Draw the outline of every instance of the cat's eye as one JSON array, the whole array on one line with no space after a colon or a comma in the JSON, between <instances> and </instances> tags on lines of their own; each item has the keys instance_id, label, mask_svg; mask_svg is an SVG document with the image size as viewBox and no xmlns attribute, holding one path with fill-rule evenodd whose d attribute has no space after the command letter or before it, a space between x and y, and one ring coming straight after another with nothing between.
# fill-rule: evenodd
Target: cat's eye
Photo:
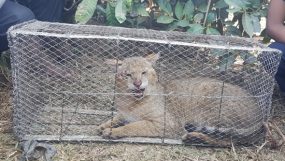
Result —
<instances>
[{"instance_id":1,"label":"cat's eye","mask_svg":"<svg viewBox=\"0 0 285 161\"><path fill-rule=\"evenodd\" d=\"M146 71L145 71L143 72L142 73L142 74L146 74Z\"/></svg>"},{"instance_id":2,"label":"cat's eye","mask_svg":"<svg viewBox=\"0 0 285 161\"><path fill-rule=\"evenodd\" d=\"M131 74L126 74L126 76L131 77Z\"/></svg>"}]
</instances>

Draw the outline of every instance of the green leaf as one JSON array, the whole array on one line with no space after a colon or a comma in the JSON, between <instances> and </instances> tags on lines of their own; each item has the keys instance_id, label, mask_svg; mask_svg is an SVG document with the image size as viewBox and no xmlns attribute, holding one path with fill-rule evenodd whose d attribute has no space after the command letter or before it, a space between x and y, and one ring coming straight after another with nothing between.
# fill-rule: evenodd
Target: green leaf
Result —
<instances>
[{"instance_id":1,"label":"green leaf","mask_svg":"<svg viewBox=\"0 0 285 161\"><path fill-rule=\"evenodd\" d=\"M138 15L148 17L149 15L149 14L146 10L146 9L144 5L139 5L137 9L137 13Z\"/></svg>"},{"instance_id":2,"label":"green leaf","mask_svg":"<svg viewBox=\"0 0 285 161\"><path fill-rule=\"evenodd\" d=\"M115 16L119 23L123 23L126 19L127 10L126 3L125 5L124 0L118 0L117 3L116 7L115 8Z\"/></svg>"},{"instance_id":3,"label":"green leaf","mask_svg":"<svg viewBox=\"0 0 285 161\"><path fill-rule=\"evenodd\" d=\"M212 23L212 22L216 21L217 17L216 19L217 16L216 13L212 12L209 12L207 17L207 21L208 23Z\"/></svg>"},{"instance_id":4,"label":"green leaf","mask_svg":"<svg viewBox=\"0 0 285 161\"><path fill-rule=\"evenodd\" d=\"M203 13L197 13L194 17L194 22L199 23L201 23L202 19L203 21L204 15Z\"/></svg>"},{"instance_id":5,"label":"green leaf","mask_svg":"<svg viewBox=\"0 0 285 161\"><path fill-rule=\"evenodd\" d=\"M175 16L179 19L181 20L183 17L183 7L181 3L179 2L181 1L177 1L175 8Z\"/></svg>"},{"instance_id":6,"label":"green leaf","mask_svg":"<svg viewBox=\"0 0 285 161\"><path fill-rule=\"evenodd\" d=\"M168 24L172 23L175 19L173 17L162 15L164 16L160 16L157 18L157 22L160 23L164 24Z\"/></svg>"},{"instance_id":7,"label":"green leaf","mask_svg":"<svg viewBox=\"0 0 285 161\"><path fill-rule=\"evenodd\" d=\"M179 20L176 24L176 25L181 27L185 27L189 26L189 21L188 21L184 19L185 20Z\"/></svg>"},{"instance_id":8,"label":"green leaf","mask_svg":"<svg viewBox=\"0 0 285 161\"><path fill-rule=\"evenodd\" d=\"M252 26L252 22L249 14L248 13L244 13L242 16L242 24L245 31L251 38L253 35L254 30Z\"/></svg>"},{"instance_id":9,"label":"green leaf","mask_svg":"<svg viewBox=\"0 0 285 161\"><path fill-rule=\"evenodd\" d=\"M206 34L209 35L221 35L219 31L217 29L209 27L209 28L206 29Z\"/></svg>"},{"instance_id":10,"label":"green leaf","mask_svg":"<svg viewBox=\"0 0 285 161\"><path fill-rule=\"evenodd\" d=\"M172 9L171 5L168 1L164 0L157 0L157 2L160 8L164 11L169 15L172 15Z\"/></svg>"},{"instance_id":11,"label":"green leaf","mask_svg":"<svg viewBox=\"0 0 285 161\"><path fill-rule=\"evenodd\" d=\"M202 25L198 24L191 24L191 27L186 31L189 32L193 34L203 34L204 30L204 27Z\"/></svg>"},{"instance_id":12,"label":"green leaf","mask_svg":"<svg viewBox=\"0 0 285 161\"><path fill-rule=\"evenodd\" d=\"M80 24L86 24L92 17L95 11L97 3L98 0L82 0L78 6L75 14L75 21Z\"/></svg>"},{"instance_id":13,"label":"green leaf","mask_svg":"<svg viewBox=\"0 0 285 161\"><path fill-rule=\"evenodd\" d=\"M261 25L258 17L254 15L251 15L252 25L253 23L253 28L255 33L259 33L261 30Z\"/></svg>"},{"instance_id":14,"label":"green leaf","mask_svg":"<svg viewBox=\"0 0 285 161\"><path fill-rule=\"evenodd\" d=\"M106 12L106 16L107 24L111 26L118 26L119 24L119 23L116 18L115 15L115 6L114 8L110 2L107 3Z\"/></svg>"},{"instance_id":15,"label":"green leaf","mask_svg":"<svg viewBox=\"0 0 285 161\"><path fill-rule=\"evenodd\" d=\"M253 8L257 8L256 9L261 7L261 1L259 0L250 0L249 2L251 7Z\"/></svg>"},{"instance_id":16,"label":"green leaf","mask_svg":"<svg viewBox=\"0 0 285 161\"><path fill-rule=\"evenodd\" d=\"M194 5L192 1L193 0L188 0L185 4L184 6L183 13L185 15L186 19L191 20L193 16L194 10Z\"/></svg>"},{"instance_id":17,"label":"green leaf","mask_svg":"<svg viewBox=\"0 0 285 161\"><path fill-rule=\"evenodd\" d=\"M199 5L197 10L201 12L207 12L207 5L209 4L205 3L201 3L203 4Z\"/></svg>"},{"instance_id":18,"label":"green leaf","mask_svg":"<svg viewBox=\"0 0 285 161\"><path fill-rule=\"evenodd\" d=\"M227 2L226 4L224 0L219 0L219 1L215 3L215 8L219 8L218 9L229 7L228 6Z\"/></svg>"},{"instance_id":19,"label":"green leaf","mask_svg":"<svg viewBox=\"0 0 285 161\"><path fill-rule=\"evenodd\" d=\"M131 8L133 5L133 0L124 0L125 4L127 8Z\"/></svg>"},{"instance_id":20,"label":"green leaf","mask_svg":"<svg viewBox=\"0 0 285 161\"><path fill-rule=\"evenodd\" d=\"M241 9L247 9L249 4L251 3L247 0L224 0L225 2L226 3L230 6L234 8Z\"/></svg>"},{"instance_id":21,"label":"green leaf","mask_svg":"<svg viewBox=\"0 0 285 161\"><path fill-rule=\"evenodd\" d=\"M237 12L241 11L241 8L230 8L232 9L227 9L225 10L229 13L233 13L233 14Z\"/></svg>"},{"instance_id":22,"label":"green leaf","mask_svg":"<svg viewBox=\"0 0 285 161\"><path fill-rule=\"evenodd\" d=\"M260 32L261 29L260 24L258 17L257 17L253 15L251 15L245 12L242 16L242 24L244 29L247 34L251 37L253 36L254 32Z\"/></svg>"}]
</instances>

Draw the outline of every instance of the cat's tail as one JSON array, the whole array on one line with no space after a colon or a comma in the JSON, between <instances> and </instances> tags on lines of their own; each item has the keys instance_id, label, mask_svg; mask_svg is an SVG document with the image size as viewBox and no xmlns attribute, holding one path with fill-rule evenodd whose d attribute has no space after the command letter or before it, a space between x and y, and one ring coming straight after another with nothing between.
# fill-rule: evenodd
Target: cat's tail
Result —
<instances>
[{"instance_id":1,"label":"cat's tail","mask_svg":"<svg viewBox=\"0 0 285 161\"><path fill-rule=\"evenodd\" d=\"M189 123L185 124L184 128L187 132L182 138L182 140L186 143L193 143L206 144L220 146L231 146L232 144L239 145L250 145L259 143L264 136L266 131L263 122L260 122L246 128L238 128L232 127L226 128L220 127L200 126L196 126L192 124Z\"/></svg>"}]
</instances>

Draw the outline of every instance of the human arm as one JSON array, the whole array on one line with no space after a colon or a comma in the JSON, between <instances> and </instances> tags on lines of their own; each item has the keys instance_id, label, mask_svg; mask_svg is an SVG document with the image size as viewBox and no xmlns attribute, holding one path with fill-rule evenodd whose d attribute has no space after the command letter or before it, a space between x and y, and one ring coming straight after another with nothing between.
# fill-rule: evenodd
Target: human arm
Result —
<instances>
[{"instance_id":1,"label":"human arm","mask_svg":"<svg viewBox=\"0 0 285 161\"><path fill-rule=\"evenodd\" d=\"M266 26L268 35L272 37L274 40L285 43L285 27L283 23L284 23L285 15L285 1L283 0L271 0L269 6L268 13L267 22Z\"/></svg>"}]
</instances>

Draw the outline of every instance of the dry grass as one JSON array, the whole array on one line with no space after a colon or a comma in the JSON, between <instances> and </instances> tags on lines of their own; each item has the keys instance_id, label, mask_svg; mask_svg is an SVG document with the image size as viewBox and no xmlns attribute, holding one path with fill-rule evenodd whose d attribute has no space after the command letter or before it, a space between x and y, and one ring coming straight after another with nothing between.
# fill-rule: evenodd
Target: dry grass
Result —
<instances>
[{"instance_id":1,"label":"dry grass","mask_svg":"<svg viewBox=\"0 0 285 161\"><path fill-rule=\"evenodd\" d=\"M19 150L16 148L17 142L14 138L11 132L11 116L12 112L11 107L11 99L10 94L11 96L11 91L9 87L9 82L2 82L6 84L2 86L0 86L0 160L15 160L17 156L18 154L19 156Z\"/></svg>"},{"instance_id":2,"label":"dry grass","mask_svg":"<svg viewBox=\"0 0 285 161\"><path fill-rule=\"evenodd\" d=\"M284 160L285 155L284 152L275 150L264 149L258 152L257 151L258 148L236 148L235 151L232 149L206 148L201 148L186 146L174 146L166 145L168 146L156 145L140 145L136 144L132 145L128 144L97 144L76 146L68 144L62 144L57 147L58 151L58 155L56 158L59 160L73 161L80 160L96 160L100 161L111 160L117 160L146 161L152 160L161 161L179 160L184 161L233 161L231 160L243 161L254 160L267 161Z\"/></svg>"},{"instance_id":3,"label":"dry grass","mask_svg":"<svg viewBox=\"0 0 285 161\"><path fill-rule=\"evenodd\" d=\"M284 146L278 149L272 150L266 145L265 146L248 148L238 147L233 147L228 149L182 146L167 145L135 144L125 144L119 143L115 144L99 143L87 143L71 144L64 143L60 144L56 144L57 151L57 155L55 156L55 160L68 161L91 160L106 161L112 160L117 161L147 161L151 160L160 161L176 160L185 161L285 161L285 148ZM20 151L17 147L17 142L11 132L11 89L7 87L3 86L0 89L0 160L5 160L9 161L16 160L20 153ZM280 96L276 95L273 104L276 109L274 113L279 115L272 120L281 129L285 132L285 104L283 99L280 99Z\"/></svg>"}]
</instances>

